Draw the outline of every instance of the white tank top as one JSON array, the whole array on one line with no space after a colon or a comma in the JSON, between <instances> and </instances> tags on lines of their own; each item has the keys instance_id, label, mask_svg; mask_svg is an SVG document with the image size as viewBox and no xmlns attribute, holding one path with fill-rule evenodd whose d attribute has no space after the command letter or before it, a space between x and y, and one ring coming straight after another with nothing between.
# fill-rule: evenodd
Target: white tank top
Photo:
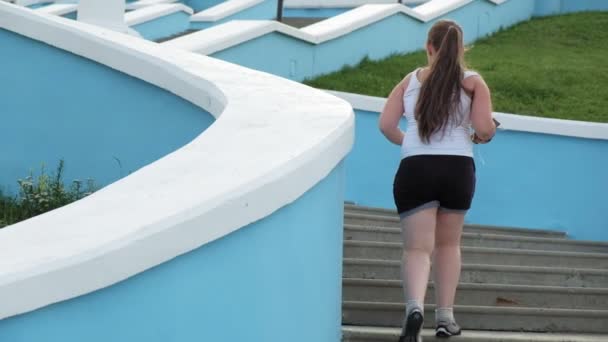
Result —
<instances>
[{"instance_id":1,"label":"white tank top","mask_svg":"<svg viewBox=\"0 0 608 342\"><path fill-rule=\"evenodd\" d=\"M470 139L471 129L471 123L470 116L472 100L462 89L460 105L456 113L450 113L450 121L445 128L445 132L440 131L431 136L430 143L428 144L423 143L419 135L417 121L414 113L418 98L420 94L421 84L417 76L420 69L418 69L412 74L407 88L404 94L404 115L407 120L407 130L402 144L401 151L402 158L417 155L456 155L473 157L473 145ZM479 74L473 71L465 71L464 76L465 79Z\"/></svg>"}]
</instances>

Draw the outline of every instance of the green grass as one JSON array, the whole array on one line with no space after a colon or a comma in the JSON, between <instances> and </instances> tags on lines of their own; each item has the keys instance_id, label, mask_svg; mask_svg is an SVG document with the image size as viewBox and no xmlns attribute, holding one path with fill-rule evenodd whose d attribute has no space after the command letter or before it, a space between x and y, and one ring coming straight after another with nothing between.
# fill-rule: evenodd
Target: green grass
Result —
<instances>
[{"instance_id":1,"label":"green grass","mask_svg":"<svg viewBox=\"0 0 608 342\"><path fill-rule=\"evenodd\" d=\"M0 228L25 220L60 207L83 198L95 191L96 187L92 178L84 182L78 180L74 180L69 188L65 187L63 179L64 161L61 160L54 174L48 174L43 165L39 175L35 177L32 172L27 178L17 180L19 187L19 194L15 196L4 195L0 189Z\"/></svg>"},{"instance_id":2,"label":"green grass","mask_svg":"<svg viewBox=\"0 0 608 342\"><path fill-rule=\"evenodd\" d=\"M537 116L598 122L608 122L608 12L590 12L536 19L517 25L474 43L466 54L467 63L470 68L479 71L491 88L495 111ZM426 65L426 54L421 51L404 55L395 55L380 61L371 61L365 58L357 67L347 67L340 71L304 82L314 87L377 96L386 97L395 85L409 72L420 66Z\"/></svg>"}]
</instances>

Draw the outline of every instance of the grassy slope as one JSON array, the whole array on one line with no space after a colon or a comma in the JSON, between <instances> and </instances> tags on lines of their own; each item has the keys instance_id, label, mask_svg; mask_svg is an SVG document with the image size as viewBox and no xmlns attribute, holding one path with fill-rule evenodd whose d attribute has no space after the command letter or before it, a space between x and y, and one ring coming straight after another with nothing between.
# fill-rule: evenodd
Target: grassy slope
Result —
<instances>
[{"instance_id":1,"label":"grassy slope","mask_svg":"<svg viewBox=\"0 0 608 342\"><path fill-rule=\"evenodd\" d=\"M608 122L608 13L591 12L536 19L518 25L476 42L469 50L466 57L469 67L482 73L493 92L494 107L496 111L557 118L602 122ZM393 56L381 61L364 60L357 66L304 82L315 87L385 97L402 77L415 68L426 64L426 56L422 51L410 54Z\"/></svg>"}]
</instances>

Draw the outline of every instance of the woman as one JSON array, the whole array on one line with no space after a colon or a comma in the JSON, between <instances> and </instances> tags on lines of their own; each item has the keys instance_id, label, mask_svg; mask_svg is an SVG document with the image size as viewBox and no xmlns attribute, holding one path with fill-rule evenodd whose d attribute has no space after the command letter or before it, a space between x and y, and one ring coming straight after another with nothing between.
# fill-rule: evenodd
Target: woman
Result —
<instances>
[{"instance_id":1,"label":"woman","mask_svg":"<svg viewBox=\"0 0 608 342\"><path fill-rule=\"evenodd\" d=\"M402 275L404 282L406 301L406 314L400 342L415 342L420 340L420 332L423 322L425 294L431 269L432 259L436 301L436 336L447 337L460 334L461 330L454 318L453 311L454 298L461 271L460 241L466 212L470 207L475 189L475 166L473 158L472 143L488 143L495 134L496 128L493 120L490 91L480 75L466 69L464 62L463 31L457 23L447 20L440 20L429 31L426 47L429 66L417 69L405 77L393 90L380 117L380 129L387 139L402 147L402 159L394 181L394 198L401 220L404 244ZM402 132L398 125L402 114L407 118L407 132ZM475 133L471 136L471 127Z\"/></svg>"}]
</instances>

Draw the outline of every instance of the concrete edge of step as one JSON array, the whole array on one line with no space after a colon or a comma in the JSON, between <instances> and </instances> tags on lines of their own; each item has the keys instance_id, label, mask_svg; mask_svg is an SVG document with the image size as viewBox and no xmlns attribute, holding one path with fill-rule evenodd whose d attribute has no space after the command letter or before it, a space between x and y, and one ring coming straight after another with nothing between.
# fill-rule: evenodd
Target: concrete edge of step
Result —
<instances>
[{"instance_id":1,"label":"concrete edge of step","mask_svg":"<svg viewBox=\"0 0 608 342\"><path fill-rule=\"evenodd\" d=\"M537 242L542 242L564 244L584 246L603 246L608 248L608 242L599 241L577 240L573 240L560 238L529 236L513 235L491 233L471 232L466 232L466 225L463 233L463 237L479 237L483 239L505 240L514 241ZM345 230L379 232L395 233L400 232L400 228L373 226L373 227L362 225L347 223L343 225Z\"/></svg>"},{"instance_id":2,"label":"concrete edge of step","mask_svg":"<svg viewBox=\"0 0 608 342\"><path fill-rule=\"evenodd\" d=\"M608 319L608 310L586 309L554 308L520 307L512 307L506 306L502 307L492 306L478 306L454 305L454 312L462 314L489 314L507 316L517 315L532 316L574 317L595 318L603 318ZM343 309L387 310L394 311L400 311L405 310L405 303L399 303L373 302L355 301L343 301L342 304ZM435 305L429 304L425 304L425 312L434 311Z\"/></svg>"},{"instance_id":3,"label":"concrete edge of step","mask_svg":"<svg viewBox=\"0 0 608 342\"><path fill-rule=\"evenodd\" d=\"M575 294L598 295L608 295L608 288L578 287L551 286L539 285L527 285L505 284L479 283L459 283L458 290L483 290L492 291L501 290L527 292L550 293L562 293L571 295ZM343 278L343 286L360 286L364 287L369 286L391 288L402 288L402 280L378 279L350 278ZM434 288L434 283L429 281L429 287Z\"/></svg>"},{"instance_id":4,"label":"concrete edge of step","mask_svg":"<svg viewBox=\"0 0 608 342\"><path fill-rule=\"evenodd\" d=\"M529 333L517 332L489 331L472 331L464 330L462 335L452 337L448 340L455 342L459 341L476 342L606 342L606 335L570 334ZM342 331L344 339L353 338L360 340L372 339L375 341L395 341L398 337L401 329L397 328L359 326L343 326ZM434 341L435 331L431 329L424 329L421 335L427 339L432 338Z\"/></svg>"},{"instance_id":5,"label":"concrete edge of step","mask_svg":"<svg viewBox=\"0 0 608 342\"><path fill-rule=\"evenodd\" d=\"M608 253L594 252L557 251L525 249L512 248L490 247L462 246L461 251L479 252L509 254L519 255L552 256L576 257L599 258L608 258ZM352 240L344 240L344 247L368 247L387 248L402 249L402 242L395 242L373 241L350 239Z\"/></svg>"},{"instance_id":6,"label":"concrete edge of step","mask_svg":"<svg viewBox=\"0 0 608 342\"><path fill-rule=\"evenodd\" d=\"M604 275L608 276L608 270L604 269L594 269L570 267L556 267L534 266L508 265L475 264L474 264L462 264L462 270L470 270L485 271L489 270L494 271L515 271L523 273L552 273L575 274L600 275ZM381 266L400 266L401 262L397 260L366 259L352 258L344 258L343 261L345 265L358 265Z\"/></svg>"},{"instance_id":7,"label":"concrete edge of step","mask_svg":"<svg viewBox=\"0 0 608 342\"><path fill-rule=\"evenodd\" d=\"M546 229L515 227L506 227L489 225L479 224L464 224L467 226L472 228L481 229L500 230L500 231L516 233L533 233L541 235L549 235L553 236L566 237L567 233L562 231ZM395 211L380 214L363 212L359 209L347 209L344 213L344 218L364 219L371 220L395 222L396 223L401 222Z\"/></svg>"}]
</instances>

